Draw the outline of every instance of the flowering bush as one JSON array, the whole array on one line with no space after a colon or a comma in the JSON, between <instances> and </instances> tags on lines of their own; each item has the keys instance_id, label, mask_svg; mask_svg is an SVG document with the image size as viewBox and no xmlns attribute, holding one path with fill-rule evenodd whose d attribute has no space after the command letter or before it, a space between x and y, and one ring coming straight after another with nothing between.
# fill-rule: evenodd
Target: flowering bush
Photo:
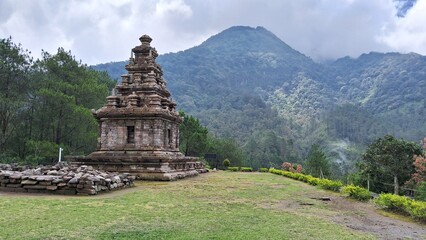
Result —
<instances>
[{"instance_id":1,"label":"flowering bush","mask_svg":"<svg viewBox=\"0 0 426 240\"><path fill-rule=\"evenodd\" d=\"M283 164L281 166L283 170L291 172L300 173L301 173L303 169L302 165L294 163L294 164L287 162L283 162Z\"/></svg>"},{"instance_id":2,"label":"flowering bush","mask_svg":"<svg viewBox=\"0 0 426 240\"><path fill-rule=\"evenodd\" d=\"M300 173L301 173L303 169L302 165L298 164L297 163L295 169L294 167L295 171L295 172Z\"/></svg>"},{"instance_id":3,"label":"flowering bush","mask_svg":"<svg viewBox=\"0 0 426 240\"><path fill-rule=\"evenodd\" d=\"M291 167L292 169L292 164L288 162L283 162L282 166L281 164L282 169L286 171L290 171Z\"/></svg>"}]
</instances>

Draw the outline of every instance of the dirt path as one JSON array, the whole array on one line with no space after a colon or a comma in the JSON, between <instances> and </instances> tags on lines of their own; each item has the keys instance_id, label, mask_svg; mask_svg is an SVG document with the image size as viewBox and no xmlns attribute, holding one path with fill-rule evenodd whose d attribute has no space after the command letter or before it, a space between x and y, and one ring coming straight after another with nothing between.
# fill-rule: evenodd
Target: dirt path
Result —
<instances>
[{"instance_id":1,"label":"dirt path","mask_svg":"<svg viewBox=\"0 0 426 240\"><path fill-rule=\"evenodd\" d=\"M371 204L354 201L344 197L338 196L331 199L332 200L325 203L332 209L338 210L339 214L331 218L331 220L339 224L344 225L352 229L374 234L380 239L426 239L426 226L418 223L401 220L381 215L375 207Z\"/></svg>"}]
</instances>

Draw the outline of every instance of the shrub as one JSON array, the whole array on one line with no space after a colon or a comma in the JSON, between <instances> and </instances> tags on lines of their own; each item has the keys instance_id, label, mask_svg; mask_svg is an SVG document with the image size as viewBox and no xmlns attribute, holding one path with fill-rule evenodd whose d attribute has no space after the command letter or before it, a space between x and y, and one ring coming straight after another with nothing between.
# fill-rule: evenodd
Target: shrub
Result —
<instances>
[{"instance_id":1,"label":"shrub","mask_svg":"<svg viewBox=\"0 0 426 240\"><path fill-rule=\"evenodd\" d=\"M251 172L254 170L250 167L241 167L240 171L241 170L243 172Z\"/></svg>"},{"instance_id":2,"label":"shrub","mask_svg":"<svg viewBox=\"0 0 426 240\"><path fill-rule=\"evenodd\" d=\"M404 212L406 206L408 206L410 199L404 196L395 195L390 193L386 193L388 194L380 194L378 198L375 199L375 204L382 208L393 211Z\"/></svg>"},{"instance_id":3,"label":"shrub","mask_svg":"<svg viewBox=\"0 0 426 240\"><path fill-rule=\"evenodd\" d=\"M300 164L285 162L283 162L283 164L281 166L282 169L286 171L298 173L301 173L303 169L303 168Z\"/></svg>"},{"instance_id":4,"label":"shrub","mask_svg":"<svg viewBox=\"0 0 426 240\"><path fill-rule=\"evenodd\" d=\"M259 171L262 172L267 172L270 170L267 168L260 168Z\"/></svg>"},{"instance_id":5,"label":"shrub","mask_svg":"<svg viewBox=\"0 0 426 240\"><path fill-rule=\"evenodd\" d=\"M281 166L283 170L288 171L290 171L290 168L292 168L292 164L288 162L284 162Z\"/></svg>"},{"instance_id":6,"label":"shrub","mask_svg":"<svg viewBox=\"0 0 426 240\"><path fill-rule=\"evenodd\" d=\"M297 180L309 183L311 185L315 186L319 185L321 188L338 192L343 185L340 181L334 181L327 179L322 179L313 177L310 175L305 175L301 173L285 171L273 170L272 172L270 169L270 172L283 175L283 176L291 178Z\"/></svg>"},{"instance_id":7,"label":"shrub","mask_svg":"<svg viewBox=\"0 0 426 240\"><path fill-rule=\"evenodd\" d=\"M367 189L357 186L350 184L352 185L350 185L343 187L342 192L343 193L347 195L348 197L362 201L366 201L370 199L371 199L371 191L370 193Z\"/></svg>"},{"instance_id":8,"label":"shrub","mask_svg":"<svg viewBox=\"0 0 426 240\"><path fill-rule=\"evenodd\" d=\"M312 177L308 178L308 184L315 186L320 184L321 180L321 179L310 176Z\"/></svg>"},{"instance_id":9,"label":"shrub","mask_svg":"<svg viewBox=\"0 0 426 240\"><path fill-rule=\"evenodd\" d=\"M319 183L320 187L324 189L333 191L338 192L340 191L340 189L343 185L343 183L339 181L334 181L327 179L320 179Z\"/></svg>"},{"instance_id":10,"label":"shrub","mask_svg":"<svg viewBox=\"0 0 426 240\"><path fill-rule=\"evenodd\" d=\"M411 200L408 205L405 209L408 214L414 218L415 218L424 222L426 222L426 202L421 201L417 201Z\"/></svg>"},{"instance_id":11,"label":"shrub","mask_svg":"<svg viewBox=\"0 0 426 240\"><path fill-rule=\"evenodd\" d=\"M239 171L239 167L228 167L227 170L232 171Z\"/></svg>"},{"instance_id":12,"label":"shrub","mask_svg":"<svg viewBox=\"0 0 426 240\"><path fill-rule=\"evenodd\" d=\"M230 160L229 159L225 159L223 162L223 164L225 167L229 167L230 165Z\"/></svg>"},{"instance_id":13,"label":"shrub","mask_svg":"<svg viewBox=\"0 0 426 240\"><path fill-rule=\"evenodd\" d=\"M298 164L296 164L295 171L295 172L300 173L304 170L303 169L302 165Z\"/></svg>"},{"instance_id":14,"label":"shrub","mask_svg":"<svg viewBox=\"0 0 426 240\"><path fill-rule=\"evenodd\" d=\"M269 171L271 173L279 175L282 175L282 172L284 171L272 168L270 168Z\"/></svg>"},{"instance_id":15,"label":"shrub","mask_svg":"<svg viewBox=\"0 0 426 240\"><path fill-rule=\"evenodd\" d=\"M282 175L290 178L294 178L294 174L292 172L286 171L282 171L281 173Z\"/></svg>"},{"instance_id":16,"label":"shrub","mask_svg":"<svg viewBox=\"0 0 426 240\"><path fill-rule=\"evenodd\" d=\"M380 194L378 198L375 199L375 204L384 209L408 214L412 217L421 221L426 222L426 202L420 201L412 200L404 196L401 196L388 193L389 194Z\"/></svg>"},{"instance_id":17,"label":"shrub","mask_svg":"<svg viewBox=\"0 0 426 240\"><path fill-rule=\"evenodd\" d=\"M308 178L308 175L304 175L304 174L297 173L297 179L300 181L307 182Z\"/></svg>"}]
</instances>

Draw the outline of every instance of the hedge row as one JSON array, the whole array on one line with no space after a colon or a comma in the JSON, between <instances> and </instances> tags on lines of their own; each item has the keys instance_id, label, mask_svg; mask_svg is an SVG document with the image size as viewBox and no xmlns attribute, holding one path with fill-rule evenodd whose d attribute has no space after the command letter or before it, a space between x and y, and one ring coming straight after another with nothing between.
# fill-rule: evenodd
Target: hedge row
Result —
<instances>
[{"instance_id":1,"label":"hedge row","mask_svg":"<svg viewBox=\"0 0 426 240\"><path fill-rule=\"evenodd\" d=\"M322 179L314 177L310 175L306 175L301 173L296 173L285 171L274 169L272 168L268 171L271 173L281 175L297 180L305 182L311 185L318 186L324 189L331 190L337 192L339 192L341 187L343 186L342 182L338 181L334 181L327 179Z\"/></svg>"},{"instance_id":2,"label":"hedge row","mask_svg":"<svg viewBox=\"0 0 426 240\"><path fill-rule=\"evenodd\" d=\"M370 199L371 199L372 195L371 192L364 188L350 184L342 188L342 193L346 194L347 196L355 199L361 201L366 201Z\"/></svg>"},{"instance_id":3,"label":"hedge row","mask_svg":"<svg viewBox=\"0 0 426 240\"><path fill-rule=\"evenodd\" d=\"M232 171L239 171L239 167L228 167L227 170Z\"/></svg>"},{"instance_id":4,"label":"hedge row","mask_svg":"<svg viewBox=\"0 0 426 240\"><path fill-rule=\"evenodd\" d=\"M375 204L382 208L387 210L394 211L410 215L412 217L421 221L426 222L426 202L413 200L404 196L395 195L395 194L388 193L386 194L380 194L379 197L374 200Z\"/></svg>"},{"instance_id":5,"label":"hedge row","mask_svg":"<svg viewBox=\"0 0 426 240\"><path fill-rule=\"evenodd\" d=\"M383 209L403 213L409 215L414 218L424 222L426 222L426 202L413 200L407 197L388 193L386 194L380 194L379 197L374 200L374 203ZM317 185L322 188L338 192L343 185L340 181L334 181L326 179L321 179L299 173L295 173L274 169L270 169L269 172L272 173L285 176L294 179L308 183L315 186ZM349 197L362 201L365 201L371 199L372 195L367 189L357 186L351 184L343 187L341 191Z\"/></svg>"},{"instance_id":6,"label":"hedge row","mask_svg":"<svg viewBox=\"0 0 426 240\"><path fill-rule=\"evenodd\" d=\"M247 172L251 172L254 170L250 167L228 167L227 170L232 171L236 171Z\"/></svg>"}]
</instances>

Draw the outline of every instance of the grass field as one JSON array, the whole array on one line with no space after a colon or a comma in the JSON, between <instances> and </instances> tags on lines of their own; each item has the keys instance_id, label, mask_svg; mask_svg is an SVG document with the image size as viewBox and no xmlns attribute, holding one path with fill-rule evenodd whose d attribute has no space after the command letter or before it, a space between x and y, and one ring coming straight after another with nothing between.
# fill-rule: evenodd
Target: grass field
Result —
<instances>
[{"instance_id":1,"label":"grass field","mask_svg":"<svg viewBox=\"0 0 426 240\"><path fill-rule=\"evenodd\" d=\"M337 213L323 202L310 197L332 196L334 193L317 189L306 184L268 173L213 172L189 179L172 182L137 182L134 188L92 197L31 195L20 195L0 194L0 239L245 239L374 239L374 237L361 232L357 232L328 220Z\"/></svg>"}]
</instances>

